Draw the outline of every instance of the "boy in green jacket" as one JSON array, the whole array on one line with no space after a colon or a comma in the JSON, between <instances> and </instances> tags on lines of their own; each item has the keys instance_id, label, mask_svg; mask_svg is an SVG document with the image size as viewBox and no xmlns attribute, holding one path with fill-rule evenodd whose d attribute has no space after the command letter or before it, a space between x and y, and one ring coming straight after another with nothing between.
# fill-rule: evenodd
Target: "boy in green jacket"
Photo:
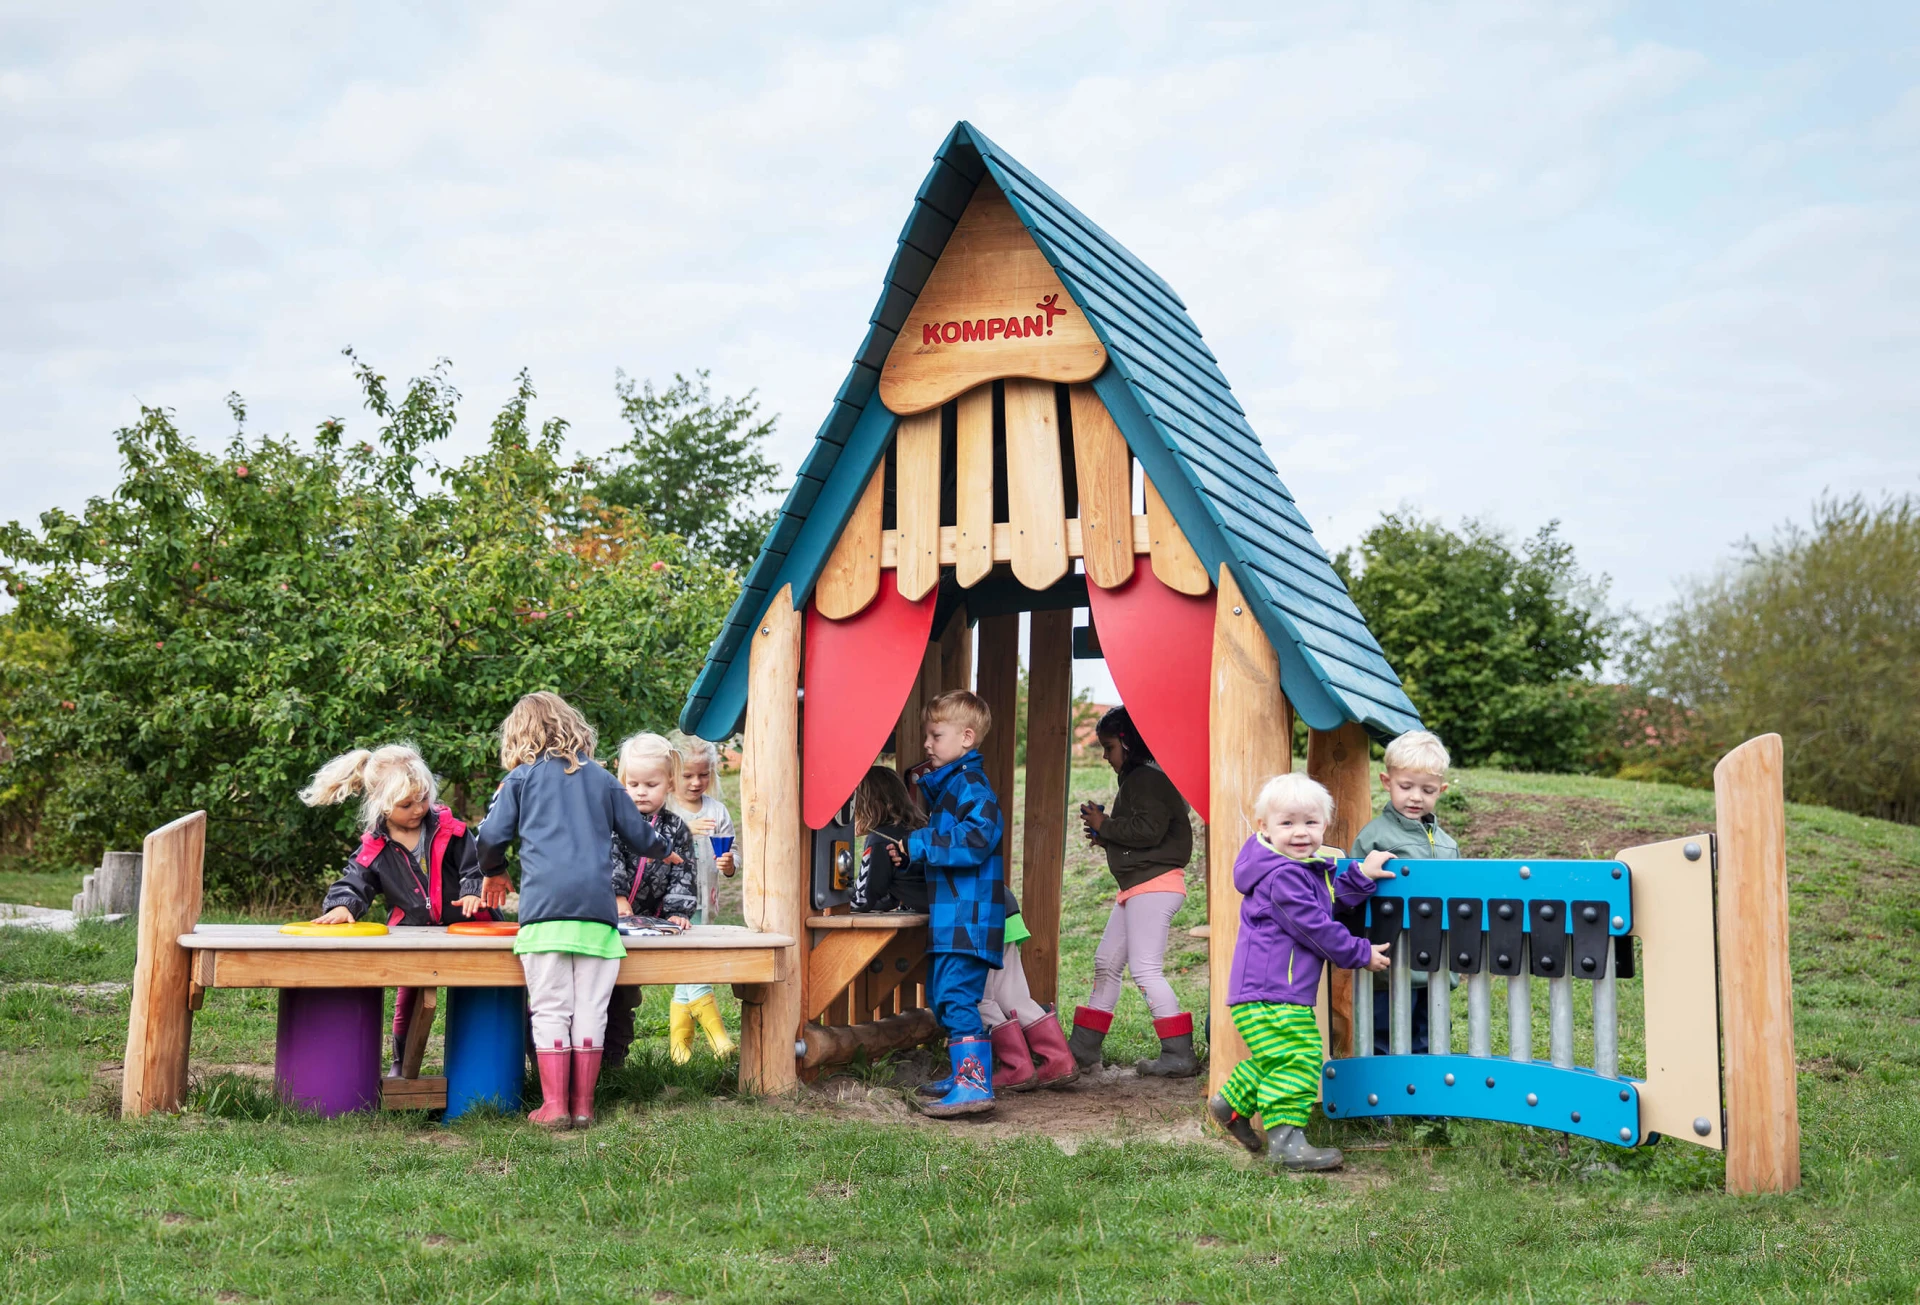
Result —
<instances>
[{"instance_id":1,"label":"boy in green jacket","mask_svg":"<svg viewBox=\"0 0 1920 1305\"><path fill-rule=\"evenodd\" d=\"M1435 809L1440 795L1446 791L1450 756L1437 736L1424 730L1400 734L1385 749L1383 781L1390 805L1362 829L1351 850L1358 860L1379 849L1398 859L1459 859L1458 843L1438 825ZM1374 992L1374 1054L1388 1055L1388 986L1377 985ZM1429 1049L1428 1004L1423 997L1412 1002L1412 1052L1425 1055ZM1430 975L1416 970L1411 976L1415 989L1425 989ZM1446 971L1440 971L1441 981L1447 981Z\"/></svg>"}]
</instances>

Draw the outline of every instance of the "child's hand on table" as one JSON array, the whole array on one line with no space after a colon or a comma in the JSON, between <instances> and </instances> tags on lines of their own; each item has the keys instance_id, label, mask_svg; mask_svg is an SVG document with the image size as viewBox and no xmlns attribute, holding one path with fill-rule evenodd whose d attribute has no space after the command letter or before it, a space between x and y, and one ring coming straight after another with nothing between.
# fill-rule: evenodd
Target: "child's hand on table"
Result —
<instances>
[{"instance_id":1,"label":"child's hand on table","mask_svg":"<svg viewBox=\"0 0 1920 1305\"><path fill-rule=\"evenodd\" d=\"M483 877L480 903L487 908L498 908L504 905L510 890L510 885L506 874Z\"/></svg>"},{"instance_id":2,"label":"child's hand on table","mask_svg":"<svg viewBox=\"0 0 1920 1305\"><path fill-rule=\"evenodd\" d=\"M716 858L716 867L724 877L733 877L735 870L734 854L730 851Z\"/></svg>"},{"instance_id":3,"label":"child's hand on table","mask_svg":"<svg viewBox=\"0 0 1920 1305\"><path fill-rule=\"evenodd\" d=\"M1384 944L1372 944L1372 955L1365 967L1368 971L1377 973L1386 971L1390 968L1389 946Z\"/></svg>"},{"instance_id":4,"label":"child's hand on table","mask_svg":"<svg viewBox=\"0 0 1920 1305\"><path fill-rule=\"evenodd\" d=\"M1381 880L1395 878L1395 873L1385 869L1385 864L1393 858L1390 852L1377 849L1367 855L1360 868L1363 874L1370 879Z\"/></svg>"},{"instance_id":5,"label":"child's hand on table","mask_svg":"<svg viewBox=\"0 0 1920 1305\"><path fill-rule=\"evenodd\" d=\"M667 922L683 930L687 929L691 927L691 921L685 917L676 915L667 917Z\"/></svg>"},{"instance_id":6,"label":"child's hand on table","mask_svg":"<svg viewBox=\"0 0 1920 1305\"><path fill-rule=\"evenodd\" d=\"M325 912L310 922L314 924L323 925L349 924L354 922L354 918L350 910L345 906L337 906Z\"/></svg>"},{"instance_id":7,"label":"child's hand on table","mask_svg":"<svg viewBox=\"0 0 1920 1305\"><path fill-rule=\"evenodd\" d=\"M617 915L623 918L632 916L633 912L631 906L630 901L626 899L616 898Z\"/></svg>"},{"instance_id":8,"label":"child's hand on table","mask_svg":"<svg viewBox=\"0 0 1920 1305\"><path fill-rule=\"evenodd\" d=\"M483 907L482 898L477 895L467 895L458 899L457 904L465 917L470 917Z\"/></svg>"}]
</instances>

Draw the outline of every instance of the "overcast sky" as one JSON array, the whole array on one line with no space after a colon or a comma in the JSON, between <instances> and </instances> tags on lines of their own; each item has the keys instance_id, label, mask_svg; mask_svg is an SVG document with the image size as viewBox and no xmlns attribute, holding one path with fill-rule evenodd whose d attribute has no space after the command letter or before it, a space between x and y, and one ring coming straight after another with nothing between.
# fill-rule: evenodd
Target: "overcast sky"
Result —
<instances>
[{"instance_id":1,"label":"overcast sky","mask_svg":"<svg viewBox=\"0 0 1920 1305\"><path fill-rule=\"evenodd\" d=\"M754 389L780 420L777 453L797 466L859 341L913 193L952 122L967 117L1141 256L1179 290L1325 547L1349 544L1385 509L1488 516L1520 532L1558 517L1588 568L1612 575L1615 599L1648 608L1820 494L1920 490L1920 6L1843 4L1090 5L1045 3L851 6L426 5L28 5L9 0L0 31L0 521L80 503L116 482L112 432L144 404L169 406L201 441L225 439L224 394L242 392L257 430L307 432L329 414L364 423L341 346L399 380L448 355L465 398L463 441L476 443L521 366L588 453L619 441L614 369L657 379L704 366L724 392Z\"/></svg>"}]
</instances>

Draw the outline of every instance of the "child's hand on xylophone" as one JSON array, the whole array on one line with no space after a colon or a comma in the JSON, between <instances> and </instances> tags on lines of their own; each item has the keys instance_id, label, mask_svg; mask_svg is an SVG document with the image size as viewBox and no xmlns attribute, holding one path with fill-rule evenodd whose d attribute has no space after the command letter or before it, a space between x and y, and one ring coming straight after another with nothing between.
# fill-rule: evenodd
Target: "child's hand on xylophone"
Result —
<instances>
[{"instance_id":1,"label":"child's hand on xylophone","mask_svg":"<svg viewBox=\"0 0 1920 1305\"><path fill-rule=\"evenodd\" d=\"M1385 944L1372 944L1372 955L1365 967L1368 971L1377 973L1386 971L1390 968L1389 946Z\"/></svg>"},{"instance_id":2,"label":"child's hand on xylophone","mask_svg":"<svg viewBox=\"0 0 1920 1305\"><path fill-rule=\"evenodd\" d=\"M312 923L322 925L349 924L353 922L354 918L350 910L345 906L336 906L314 919Z\"/></svg>"},{"instance_id":3,"label":"child's hand on xylophone","mask_svg":"<svg viewBox=\"0 0 1920 1305\"><path fill-rule=\"evenodd\" d=\"M1388 861L1392 860L1392 854L1385 850L1376 850L1368 854L1361 866L1361 872L1370 879L1381 880L1395 878L1395 873L1384 868Z\"/></svg>"}]
</instances>

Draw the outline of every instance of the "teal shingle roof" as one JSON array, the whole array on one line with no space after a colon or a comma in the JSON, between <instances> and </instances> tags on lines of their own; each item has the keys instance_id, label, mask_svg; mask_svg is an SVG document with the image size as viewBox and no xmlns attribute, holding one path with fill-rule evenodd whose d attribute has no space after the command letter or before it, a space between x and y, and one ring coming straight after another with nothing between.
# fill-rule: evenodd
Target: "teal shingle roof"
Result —
<instances>
[{"instance_id":1,"label":"teal shingle roof","mask_svg":"<svg viewBox=\"0 0 1920 1305\"><path fill-rule=\"evenodd\" d=\"M1316 729L1356 720L1381 737L1420 727L1418 715L1254 432L1179 295L1152 270L967 122L948 135L915 199L860 350L682 710L681 728L706 738L724 738L740 727L746 703L747 636L774 593L789 583L804 603L898 421L878 400L877 385L885 357L980 178L991 175L1108 350L1110 363L1093 385L1211 574L1228 563L1280 657L1283 686L1299 715Z\"/></svg>"}]
</instances>

